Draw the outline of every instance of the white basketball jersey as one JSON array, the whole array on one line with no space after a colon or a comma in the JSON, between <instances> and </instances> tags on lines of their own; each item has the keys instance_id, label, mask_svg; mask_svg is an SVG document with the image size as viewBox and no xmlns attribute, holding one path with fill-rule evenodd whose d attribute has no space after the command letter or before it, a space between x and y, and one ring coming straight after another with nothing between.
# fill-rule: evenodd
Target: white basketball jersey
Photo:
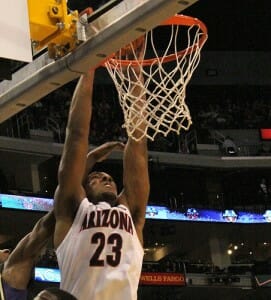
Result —
<instances>
[{"instance_id":1,"label":"white basketball jersey","mask_svg":"<svg viewBox=\"0 0 271 300\"><path fill-rule=\"evenodd\" d=\"M123 204L113 208L107 202L101 202L95 205L84 199L81 203L72 226L64 239L56 251L61 274L61 282L60 287L72 294L80 300L133 300L137 299L137 290L141 271L143 256L144 252L137 235L129 210Z\"/></svg>"}]
</instances>

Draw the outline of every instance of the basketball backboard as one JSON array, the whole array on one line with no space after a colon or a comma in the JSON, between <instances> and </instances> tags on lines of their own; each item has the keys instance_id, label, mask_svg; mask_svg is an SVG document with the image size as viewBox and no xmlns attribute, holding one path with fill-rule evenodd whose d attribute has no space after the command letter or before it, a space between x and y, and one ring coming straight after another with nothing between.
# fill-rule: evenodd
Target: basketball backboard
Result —
<instances>
[{"instance_id":1,"label":"basketball backboard","mask_svg":"<svg viewBox=\"0 0 271 300\"><path fill-rule=\"evenodd\" d=\"M27 0L12 0L8 1L1 1L0 6L0 18L1 22L0 31L0 58L6 58L21 61L28 62L32 62L32 52L30 36L29 21L28 15Z\"/></svg>"},{"instance_id":2,"label":"basketball backboard","mask_svg":"<svg viewBox=\"0 0 271 300\"><path fill-rule=\"evenodd\" d=\"M183 10L198 1L196 0L123 0L108 11L97 18L87 25L86 30L86 40L72 52L56 61L49 58L47 53L43 54L27 65L14 73L11 81L6 80L0 83L0 123L6 120L17 113L63 85L79 77L81 73L86 71L91 67L95 67L99 65L112 53L139 36L160 24L162 21Z\"/></svg>"}]
</instances>

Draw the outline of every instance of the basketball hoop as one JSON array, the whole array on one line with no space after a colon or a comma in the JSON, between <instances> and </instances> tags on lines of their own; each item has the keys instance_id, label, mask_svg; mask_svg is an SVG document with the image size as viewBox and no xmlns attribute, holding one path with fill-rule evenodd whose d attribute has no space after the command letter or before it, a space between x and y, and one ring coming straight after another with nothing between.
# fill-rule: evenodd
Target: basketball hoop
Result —
<instances>
[{"instance_id":1,"label":"basketball hoop","mask_svg":"<svg viewBox=\"0 0 271 300\"><path fill-rule=\"evenodd\" d=\"M122 48L111 56L104 64L113 80L119 95L120 104L124 114L124 123L128 136L136 140L141 140L144 136L153 141L155 137L159 132L165 136L172 131L179 134L181 129L188 130L192 122L188 106L185 102L186 92L186 87L199 63L201 50L207 39L207 29L204 23L197 19L182 15L176 15L163 22L160 26L145 34L145 38L143 43L141 37ZM132 92L135 86L139 87L146 101L143 107L135 109L133 104L136 100ZM136 66L140 73L144 75L144 83L133 70ZM140 125L143 121L147 128L141 131ZM163 29L166 36L161 39L161 33ZM157 28L159 28L159 35L157 35ZM138 131L142 132L138 138ZM137 131L137 137L133 134ZM135 76L130 76L131 72Z\"/></svg>"}]
</instances>

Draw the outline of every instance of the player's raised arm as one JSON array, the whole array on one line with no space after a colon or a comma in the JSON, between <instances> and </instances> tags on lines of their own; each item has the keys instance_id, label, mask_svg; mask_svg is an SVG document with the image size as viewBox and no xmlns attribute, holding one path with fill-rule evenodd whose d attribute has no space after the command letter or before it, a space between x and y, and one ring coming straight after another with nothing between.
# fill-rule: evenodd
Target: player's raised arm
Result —
<instances>
[{"instance_id":1,"label":"player's raised arm","mask_svg":"<svg viewBox=\"0 0 271 300\"><path fill-rule=\"evenodd\" d=\"M97 162L101 162L107 159L107 158L111 153L112 151L116 150L123 151L125 146L122 142L116 141L111 141L103 144L88 152L87 157L85 172L85 174L83 179L83 183L84 183L87 177L87 176Z\"/></svg>"},{"instance_id":2,"label":"player's raised arm","mask_svg":"<svg viewBox=\"0 0 271 300\"><path fill-rule=\"evenodd\" d=\"M32 270L34 265L42 250L46 245L53 234L55 225L55 218L53 212L49 212L37 222L32 231L25 236L17 245L11 253L5 263L2 273L2 277L5 282L10 286L17 289L24 290L26 289L28 285L32 275Z\"/></svg>"},{"instance_id":3,"label":"player's raised arm","mask_svg":"<svg viewBox=\"0 0 271 300\"><path fill-rule=\"evenodd\" d=\"M92 95L93 89L94 71L90 70L88 73L81 76L74 92L70 108L68 121L66 131L66 137L58 172L58 186L55 193L54 202L54 208L56 219L56 228L54 238L55 247L57 247L63 239L70 228L72 224L75 213L80 203L85 196L85 192L82 186L82 181L85 173L86 159L88 148L89 129L90 125L92 110Z\"/></svg>"},{"instance_id":4,"label":"player's raised arm","mask_svg":"<svg viewBox=\"0 0 271 300\"><path fill-rule=\"evenodd\" d=\"M130 137L129 138L124 153L124 160L123 181L124 189L121 197L127 204L131 212L140 241L143 244L142 232L145 221L145 215L146 207L149 196L150 184L149 185L148 162L147 138L143 137L138 141ZM135 115L131 117L137 126L134 132L134 136L136 139L141 137L143 132L146 130L146 124L144 118L145 96L142 92L142 84L135 84L131 91L135 97L135 100L133 104L133 109L131 110ZM138 76L137 81L139 82L143 82L143 75L138 73L136 68L130 70L132 76Z\"/></svg>"}]
</instances>

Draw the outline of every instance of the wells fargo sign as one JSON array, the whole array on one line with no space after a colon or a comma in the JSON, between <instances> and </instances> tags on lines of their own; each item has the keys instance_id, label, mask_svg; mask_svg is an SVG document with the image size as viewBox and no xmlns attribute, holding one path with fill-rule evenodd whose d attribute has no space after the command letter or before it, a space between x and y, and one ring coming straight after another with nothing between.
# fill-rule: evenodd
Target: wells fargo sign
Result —
<instances>
[{"instance_id":1,"label":"wells fargo sign","mask_svg":"<svg viewBox=\"0 0 271 300\"><path fill-rule=\"evenodd\" d=\"M141 275L140 280L140 284L143 285L170 285L181 286L185 286L185 278L184 274L176 273L166 273L142 272Z\"/></svg>"}]
</instances>

